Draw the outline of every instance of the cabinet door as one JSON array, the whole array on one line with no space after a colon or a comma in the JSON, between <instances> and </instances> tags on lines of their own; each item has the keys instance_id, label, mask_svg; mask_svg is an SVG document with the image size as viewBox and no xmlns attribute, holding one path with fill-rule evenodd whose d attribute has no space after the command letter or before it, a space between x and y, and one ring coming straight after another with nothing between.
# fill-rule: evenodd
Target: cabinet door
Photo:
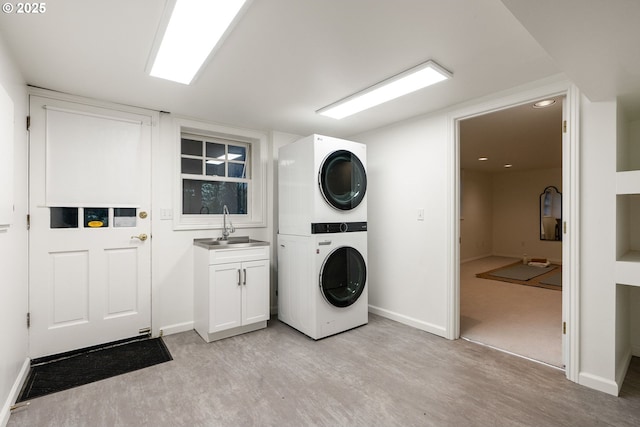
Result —
<instances>
[{"instance_id":1,"label":"cabinet door","mask_svg":"<svg viewBox=\"0 0 640 427\"><path fill-rule=\"evenodd\" d=\"M242 305L241 300L242 298L241 263L230 263L210 266L210 285L209 303L210 311L209 332L212 333L236 327L241 326L242 318L241 313Z\"/></svg>"},{"instance_id":2,"label":"cabinet door","mask_svg":"<svg viewBox=\"0 0 640 427\"><path fill-rule=\"evenodd\" d=\"M269 260L261 260L242 263L243 276L242 321L243 325L268 320L270 311L269 308Z\"/></svg>"}]
</instances>

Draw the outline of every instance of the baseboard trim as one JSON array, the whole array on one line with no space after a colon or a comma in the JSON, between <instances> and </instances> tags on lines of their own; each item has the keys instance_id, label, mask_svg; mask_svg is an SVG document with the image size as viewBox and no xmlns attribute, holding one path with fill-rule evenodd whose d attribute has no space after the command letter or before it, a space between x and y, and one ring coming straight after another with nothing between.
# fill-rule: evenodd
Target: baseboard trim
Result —
<instances>
[{"instance_id":1,"label":"baseboard trim","mask_svg":"<svg viewBox=\"0 0 640 427\"><path fill-rule=\"evenodd\" d=\"M9 393L0 413L0 426L4 427L8 424L9 418L11 414L11 408L17 399L25 380L26 380L29 371L30 365L30 359L27 357L24 362L16 379Z\"/></svg>"},{"instance_id":2,"label":"baseboard trim","mask_svg":"<svg viewBox=\"0 0 640 427\"><path fill-rule=\"evenodd\" d=\"M460 261L461 264L477 260L482 259L493 255L489 253L490 254L485 254L468 258L466 258Z\"/></svg>"},{"instance_id":3,"label":"baseboard trim","mask_svg":"<svg viewBox=\"0 0 640 427\"><path fill-rule=\"evenodd\" d=\"M616 377L616 381L618 388L618 394L620 392L630 364L631 363L632 353L630 348L622 359L621 363L617 368Z\"/></svg>"},{"instance_id":4,"label":"baseboard trim","mask_svg":"<svg viewBox=\"0 0 640 427\"><path fill-rule=\"evenodd\" d=\"M631 352L632 356L639 357L640 357L640 344L632 344L631 347Z\"/></svg>"},{"instance_id":5,"label":"baseboard trim","mask_svg":"<svg viewBox=\"0 0 640 427\"><path fill-rule=\"evenodd\" d=\"M523 255L523 254L518 255L518 254L497 253L494 253L489 256L496 256L500 257L513 258L522 259ZM556 259L548 258L548 261L553 264L563 265L562 264L563 259ZM527 256L531 257L532 255L530 254ZM536 257L536 255L533 255L533 257Z\"/></svg>"},{"instance_id":6,"label":"baseboard trim","mask_svg":"<svg viewBox=\"0 0 640 427\"><path fill-rule=\"evenodd\" d=\"M589 388L609 394L614 396L618 396L619 391L618 384L614 381L595 375L583 372L580 372L578 376L578 384L585 386Z\"/></svg>"},{"instance_id":7,"label":"baseboard trim","mask_svg":"<svg viewBox=\"0 0 640 427\"><path fill-rule=\"evenodd\" d=\"M398 322L445 338L447 337L446 328L426 322L407 316L385 309L370 305L369 304L368 309L369 312Z\"/></svg>"},{"instance_id":8,"label":"baseboard trim","mask_svg":"<svg viewBox=\"0 0 640 427\"><path fill-rule=\"evenodd\" d=\"M161 335L169 335L189 331L194 329L194 321L186 322L165 326L160 328Z\"/></svg>"}]
</instances>

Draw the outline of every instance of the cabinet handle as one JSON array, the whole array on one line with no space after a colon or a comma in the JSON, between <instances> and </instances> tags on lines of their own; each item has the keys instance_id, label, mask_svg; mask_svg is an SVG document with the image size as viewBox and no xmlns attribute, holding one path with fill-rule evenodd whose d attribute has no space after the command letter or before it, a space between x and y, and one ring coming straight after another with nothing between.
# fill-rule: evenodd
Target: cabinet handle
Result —
<instances>
[{"instance_id":1,"label":"cabinet handle","mask_svg":"<svg viewBox=\"0 0 640 427\"><path fill-rule=\"evenodd\" d=\"M247 286L246 285L246 280L247 276L246 269L247 268L243 269L244 275L243 285Z\"/></svg>"},{"instance_id":2,"label":"cabinet handle","mask_svg":"<svg viewBox=\"0 0 640 427\"><path fill-rule=\"evenodd\" d=\"M238 286L241 286L241 270L239 269L237 270L238 276Z\"/></svg>"}]
</instances>

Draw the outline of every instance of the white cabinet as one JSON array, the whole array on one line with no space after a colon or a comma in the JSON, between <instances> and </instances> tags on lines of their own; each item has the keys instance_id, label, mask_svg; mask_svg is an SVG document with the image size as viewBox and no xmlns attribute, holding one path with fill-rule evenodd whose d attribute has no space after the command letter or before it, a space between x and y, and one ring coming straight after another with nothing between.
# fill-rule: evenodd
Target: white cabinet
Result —
<instances>
[{"instance_id":1,"label":"white cabinet","mask_svg":"<svg viewBox=\"0 0 640 427\"><path fill-rule=\"evenodd\" d=\"M270 312L269 307L269 246L222 249L210 249L200 246L195 246L194 251L195 264L194 313L194 328L205 341L209 342L266 327Z\"/></svg>"}]
</instances>

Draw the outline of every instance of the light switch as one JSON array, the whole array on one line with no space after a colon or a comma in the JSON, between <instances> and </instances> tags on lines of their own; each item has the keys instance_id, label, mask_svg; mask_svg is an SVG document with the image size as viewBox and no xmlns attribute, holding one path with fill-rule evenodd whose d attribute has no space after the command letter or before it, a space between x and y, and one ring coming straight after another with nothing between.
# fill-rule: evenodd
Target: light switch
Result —
<instances>
[{"instance_id":1,"label":"light switch","mask_svg":"<svg viewBox=\"0 0 640 427\"><path fill-rule=\"evenodd\" d=\"M423 208L419 208L417 214L417 220L420 221L424 221L424 210Z\"/></svg>"},{"instance_id":2,"label":"light switch","mask_svg":"<svg viewBox=\"0 0 640 427\"><path fill-rule=\"evenodd\" d=\"M172 209L161 209L160 216L161 220L171 220L172 218L172 213L173 213Z\"/></svg>"}]
</instances>

